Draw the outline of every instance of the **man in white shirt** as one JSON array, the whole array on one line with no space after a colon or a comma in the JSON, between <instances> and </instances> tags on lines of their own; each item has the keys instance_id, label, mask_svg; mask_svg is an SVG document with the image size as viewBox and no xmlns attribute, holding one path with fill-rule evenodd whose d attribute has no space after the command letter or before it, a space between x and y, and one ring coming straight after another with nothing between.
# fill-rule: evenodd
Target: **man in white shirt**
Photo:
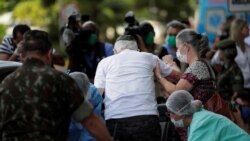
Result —
<instances>
[{"instance_id":1,"label":"man in white shirt","mask_svg":"<svg viewBox=\"0 0 250 141\"><path fill-rule=\"evenodd\" d=\"M165 76L174 77L179 77L176 72L172 69L170 65L163 62L156 56L150 53L143 52L139 52L137 44L133 36L127 35L123 35L117 39L114 48L115 55L105 58L98 64L94 83L102 95L105 90L105 97L104 101L105 107L105 118L107 126L111 134L114 138L114 140L125 141L133 140L156 141L160 140L161 134L158 117L157 104L155 98L154 74L153 72L157 62L159 62L164 78Z\"/></svg>"}]
</instances>

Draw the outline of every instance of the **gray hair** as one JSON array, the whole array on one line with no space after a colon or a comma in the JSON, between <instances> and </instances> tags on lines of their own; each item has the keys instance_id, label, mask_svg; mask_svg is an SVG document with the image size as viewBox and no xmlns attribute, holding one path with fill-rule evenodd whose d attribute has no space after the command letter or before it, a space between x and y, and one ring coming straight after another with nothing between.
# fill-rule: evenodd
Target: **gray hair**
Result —
<instances>
[{"instance_id":1,"label":"gray hair","mask_svg":"<svg viewBox=\"0 0 250 141\"><path fill-rule=\"evenodd\" d=\"M91 25L97 28L97 26L95 22L91 21L87 21L83 23L82 26L83 28L87 26Z\"/></svg>"},{"instance_id":2,"label":"gray hair","mask_svg":"<svg viewBox=\"0 0 250 141\"><path fill-rule=\"evenodd\" d=\"M120 40L116 41L116 42L114 46L114 51L116 54L120 52L125 49L136 50L138 50L138 47L136 41L131 40L133 41L125 40Z\"/></svg>"},{"instance_id":3,"label":"gray hair","mask_svg":"<svg viewBox=\"0 0 250 141\"><path fill-rule=\"evenodd\" d=\"M208 39L206 35L204 35L200 34L195 31L191 29L185 29L181 31L177 34L177 36L176 37L179 42L184 43L186 42L191 44L194 48L198 54L199 57L203 55L204 50L207 50L209 48L208 45Z\"/></svg>"},{"instance_id":4,"label":"gray hair","mask_svg":"<svg viewBox=\"0 0 250 141\"><path fill-rule=\"evenodd\" d=\"M73 72L68 75L70 76L74 79L81 91L83 96L88 96L86 95L90 86L90 82L88 76L85 74L81 72Z\"/></svg>"},{"instance_id":5,"label":"gray hair","mask_svg":"<svg viewBox=\"0 0 250 141\"><path fill-rule=\"evenodd\" d=\"M169 27L177 28L176 29L182 30L186 28L186 27L187 26L182 23L176 20L173 20L167 24L166 26L167 30Z\"/></svg>"},{"instance_id":6,"label":"gray hair","mask_svg":"<svg viewBox=\"0 0 250 141\"><path fill-rule=\"evenodd\" d=\"M87 21L82 24L82 29L88 29L92 31L93 32L95 32L99 37L99 30L97 24L93 21Z\"/></svg>"},{"instance_id":7,"label":"gray hair","mask_svg":"<svg viewBox=\"0 0 250 141\"><path fill-rule=\"evenodd\" d=\"M188 91L182 90L177 90L170 95L167 100L166 105L168 109L169 110L174 113L181 116L184 115L193 115L194 113L202 108L202 104L201 101L197 100L194 100L192 96Z\"/></svg>"}]
</instances>

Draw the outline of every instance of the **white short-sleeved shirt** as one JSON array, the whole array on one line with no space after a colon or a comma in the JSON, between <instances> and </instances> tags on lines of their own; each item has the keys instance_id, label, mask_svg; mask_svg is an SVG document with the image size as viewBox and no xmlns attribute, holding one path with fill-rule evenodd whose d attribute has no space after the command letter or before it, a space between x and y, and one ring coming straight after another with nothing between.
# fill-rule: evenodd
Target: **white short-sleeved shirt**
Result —
<instances>
[{"instance_id":1,"label":"white short-sleeved shirt","mask_svg":"<svg viewBox=\"0 0 250 141\"><path fill-rule=\"evenodd\" d=\"M150 53L140 52L126 49L118 54L105 58L99 63L97 69L94 83L97 88L105 88L105 97L104 101L105 105L105 119L111 119L122 118L140 115L158 115L157 104L155 100L154 77L154 69L158 60L159 60L162 73L165 76L169 75L172 71L170 65L164 63L156 56Z\"/></svg>"},{"instance_id":2,"label":"white short-sleeved shirt","mask_svg":"<svg viewBox=\"0 0 250 141\"><path fill-rule=\"evenodd\" d=\"M246 46L245 48L245 52L242 52L241 48L239 46L235 47L237 48L237 55L235 59L235 61L239 67L243 75L244 79L244 88L250 88L250 46Z\"/></svg>"}]
</instances>

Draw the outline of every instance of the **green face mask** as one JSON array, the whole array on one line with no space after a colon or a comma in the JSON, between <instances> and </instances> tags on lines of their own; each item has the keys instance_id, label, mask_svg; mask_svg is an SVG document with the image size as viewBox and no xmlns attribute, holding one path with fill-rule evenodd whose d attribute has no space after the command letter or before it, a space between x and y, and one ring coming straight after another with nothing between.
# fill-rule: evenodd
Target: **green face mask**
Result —
<instances>
[{"instance_id":1,"label":"green face mask","mask_svg":"<svg viewBox=\"0 0 250 141\"><path fill-rule=\"evenodd\" d=\"M154 41L154 36L156 35L152 32L149 32L145 38L144 39L144 40L146 44L146 45L150 46L153 45Z\"/></svg>"},{"instance_id":2,"label":"green face mask","mask_svg":"<svg viewBox=\"0 0 250 141\"><path fill-rule=\"evenodd\" d=\"M176 37L172 35L168 35L166 39L168 44L171 45L169 46L173 48L176 47Z\"/></svg>"},{"instance_id":3,"label":"green face mask","mask_svg":"<svg viewBox=\"0 0 250 141\"><path fill-rule=\"evenodd\" d=\"M90 46L94 46L92 45L96 44L97 40L97 35L94 33L92 33L88 39L88 45Z\"/></svg>"}]
</instances>

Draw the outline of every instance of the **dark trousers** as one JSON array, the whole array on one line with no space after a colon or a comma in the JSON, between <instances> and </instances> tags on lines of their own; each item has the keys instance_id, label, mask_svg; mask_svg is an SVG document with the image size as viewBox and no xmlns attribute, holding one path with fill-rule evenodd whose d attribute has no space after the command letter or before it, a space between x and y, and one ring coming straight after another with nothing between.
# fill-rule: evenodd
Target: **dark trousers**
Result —
<instances>
[{"instance_id":1,"label":"dark trousers","mask_svg":"<svg viewBox=\"0 0 250 141\"><path fill-rule=\"evenodd\" d=\"M137 116L125 118L115 119L111 119L106 121L106 124L109 131L114 140L115 141L160 141L161 139L161 130L159 121L158 116L152 115L147 115L143 116Z\"/></svg>"}]
</instances>

